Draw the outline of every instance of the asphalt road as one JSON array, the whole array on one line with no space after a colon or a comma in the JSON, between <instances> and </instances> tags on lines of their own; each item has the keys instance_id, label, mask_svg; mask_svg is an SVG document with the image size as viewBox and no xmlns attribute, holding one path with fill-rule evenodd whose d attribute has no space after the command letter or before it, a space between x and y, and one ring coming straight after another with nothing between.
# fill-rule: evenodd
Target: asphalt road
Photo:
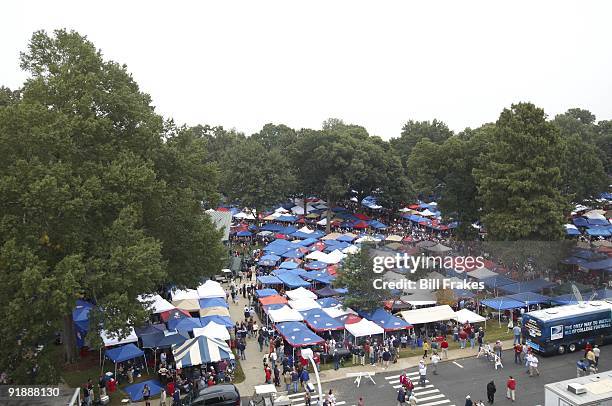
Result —
<instances>
[{"instance_id":1,"label":"asphalt road","mask_svg":"<svg viewBox=\"0 0 612 406\"><path fill-rule=\"evenodd\" d=\"M481 399L486 402L486 385L490 380L494 381L497 388L495 404L508 405L513 404L505 398L507 377L511 374L517 381L517 399L514 406L536 406L544 404L544 384L572 378L576 376L576 362L581 356L583 352L547 357L538 356L540 363L539 368L542 375L529 378L525 367L514 364L514 355L510 350L503 353L504 368L495 371L492 363L473 357L452 362L441 362L438 367L438 375L433 375L429 367L426 386L415 391L419 406L464 406L466 394L470 394L473 401ZM340 380L323 384L324 394L331 388L337 396L338 406L349 406L356 405L359 397L363 397L367 406L397 405L395 386L399 385L398 372L388 373L381 372L373 376L376 384L364 379L358 389L354 383L354 378ZM612 370L612 347L603 347L600 362L600 371ZM418 381L417 367L406 370L414 382ZM303 406L302 395L291 395L294 405Z\"/></svg>"}]
</instances>

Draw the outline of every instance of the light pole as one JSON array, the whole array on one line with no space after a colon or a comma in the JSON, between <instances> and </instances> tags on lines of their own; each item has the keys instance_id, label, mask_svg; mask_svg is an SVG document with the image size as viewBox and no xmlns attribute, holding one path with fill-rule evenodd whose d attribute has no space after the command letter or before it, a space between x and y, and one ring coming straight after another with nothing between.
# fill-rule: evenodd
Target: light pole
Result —
<instances>
[{"instance_id":1,"label":"light pole","mask_svg":"<svg viewBox=\"0 0 612 406\"><path fill-rule=\"evenodd\" d=\"M322 389L319 376L317 367L314 361L314 355L312 349L305 348L301 350L301 356L305 359L309 360L314 370L315 375L317 382L319 396L318 397L317 405L321 406L323 403L323 398ZM308 390L308 388L305 389Z\"/></svg>"}]
</instances>

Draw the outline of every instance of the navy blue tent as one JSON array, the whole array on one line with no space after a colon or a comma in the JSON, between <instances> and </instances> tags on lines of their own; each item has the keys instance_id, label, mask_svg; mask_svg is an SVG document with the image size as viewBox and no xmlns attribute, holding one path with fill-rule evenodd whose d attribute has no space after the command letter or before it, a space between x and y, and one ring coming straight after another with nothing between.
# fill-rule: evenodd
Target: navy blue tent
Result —
<instances>
[{"instance_id":1,"label":"navy blue tent","mask_svg":"<svg viewBox=\"0 0 612 406\"><path fill-rule=\"evenodd\" d=\"M214 316L210 316L200 317L200 322L202 327L204 327L209 323L212 321L225 326L229 328L234 327L234 323L230 317L226 316L212 315Z\"/></svg>"},{"instance_id":2,"label":"navy blue tent","mask_svg":"<svg viewBox=\"0 0 612 406\"><path fill-rule=\"evenodd\" d=\"M290 215L281 215L275 220L282 222L288 222L293 223L297 221L298 219L297 217Z\"/></svg>"},{"instance_id":3,"label":"navy blue tent","mask_svg":"<svg viewBox=\"0 0 612 406\"><path fill-rule=\"evenodd\" d=\"M84 343L84 339L89 329L89 313L94 306L94 305L88 302L81 300L77 300L75 309L73 311L73 322L75 326L77 342L78 348L83 347Z\"/></svg>"},{"instance_id":4,"label":"navy blue tent","mask_svg":"<svg viewBox=\"0 0 612 406\"><path fill-rule=\"evenodd\" d=\"M314 271L308 271L299 275L303 278L325 284L330 284L335 278L327 273L326 271L318 271L312 270Z\"/></svg>"},{"instance_id":5,"label":"navy blue tent","mask_svg":"<svg viewBox=\"0 0 612 406\"><path fill-rule=\"evenodd\" d=\"M572 228L566 228L565 231L566 231L566 235L571 236L576 236L581 235L580 231L578 229Z\"/></svg>"},{"instance_id":6,"label":"navy blue tent","mask_svg":"<svg viewBox=\"0 0 612 406\"><path fill-rule=\"evenodd\" d=\"M591 227L586 229L586 233L591 236L604 237L608 237L612 235L612 234L608 229L607 227Z\"/></svg>"},{"instance_id":7,"label":"navy blue tent","mask_svg":"<svg viewBox=\"0 0 612 406\"><path fill-rule=\"evenodd\" d=\"M123 389L129 396L131 401L135 402L143 400L143 389L146 383L149 388L151 397L158 396L164 388L159 381L155 380L149 380L127 386Z\"/></svg>"},{"instance_id":8,"label":"navy blue tent","mask_svg":"<svg viewBox=\"0 0 612 406\"><path fill-rule=\"evenodd\" d=\"M317 299L316 301L321 307L322 308L327 308L339 306L341 303L339 300L333 297L323 297L325 298ZM319 291L314 292L318 294Z\"/></svg>"},{"instance_id":9,"label":"navy blue tent","mask_svg":"<svg viewBox=\"0 0 612 406\"><path fill-rule=\"evenodd\" d=\"M199 318L186 317L188 318L176 319L171 319L167 322L169 330L173 330L189 332L196 328L202 327Z\"/></svg>"},{"instance_id":10,"label":"navy blue tent","mask_svg":"<svg viewBox=\"0 0 612 406\"><path fill-rule=\"evenodd\" d=\"M381 327L386 331L392 331L403 330L412 327L409 323L404 320L400 318L395 316L383 309L378 309L371 313L365 314L365 318L375 323Z\"/></svg>"},{"instance_id":11,"label":"navy blue tent","mask_svg":"<svg viewBox=\"0 0 612 406\"><path fill-rule=\"evenodd\" d=\"M541 304L549 303L551 300L551 298L537 293L529 292L524 292L520 293L514 294L507 297L521 302L526 305Z\"/></svg>"},{"instance_id":12,"label":"navy blue tent","mask_svg":"<svg viewBox=\"0 0 612 406\"><path fill-rule=\"evenodd\" d=\"M229 308L229 306L225 300L226 299L220 298L206 298L204 299L199 299L199 305L201 309L212 307L224 307Z\"/></svg>"},{"instance_id":13,"label":"navy blue tent","mask_svg":"<svg viewBox=\"0 0 612 406\"><path fill-rule=\"evenodd\" d=\"M577 226L578 227L588 227L589 224L585 218L581 217L577 217L572 220L573 224Z\"/></svg>"},{"instance_id":14,"label":"navy blue tent","mask_svg":"<svg viewBox=\"0 0 612 406\"><path fill-rule=\"evenodd\" d=\"M314 345L323 342L324 340L310 330L308 328L305 324L298 322L285 322L276 324L275 327L281 336L293 347L298 347Z\"/></svg>"},{"instance_id":15,"label":"navy blue tent","mask_svg":"<svg viewBox=\"0 0 612 406\"><path fill-rule=\"evenodd\" d=\"M386 227L388 226L376 220L371 220L373 221L369 221L369 226L380 230L388 228Z\"/></svg>"},{"instance_id":16,"label":"navy blue tent","mask_svg":"<svg viewBox=\"0 0 612 406\"><path fill-rule=\"evenodd\" d=\"M261 231L265 231L278 232L283 229L285 228L281 225L269 223L260 228Z\"/></svg>"},{"instance_id":17,"label":"navy blue tent","mask_svg":"<svg viewBox=\"0 0 612 406\"><path fill-rule=\"evenodd\" d=\"M307 325L315 332L336 330L340 330L344 329L344 324L337 320L331 317L321 309L312 309L310 310L301 312Z\"/></svg>"},{"instance_id":18,"label":"navy blue tent","mask_svg":"<svg viewBox=\"0 0 612 406\"><path fill-rule=\"evenodd\" d=\"M164 335L164 331L166 331L166 326L163 324L157 324L139 328L135 327L135 332L141 341L143 348L155 348L157 343Z\"/></svg>"},{"instance_id":19,"label":"navy blue tent","mask_svg":"<svg viewBox=\"0 0 612 406\"><path fill-rule=\"evenodd\" d=\"M263 285L271 285L282 284L283 282L278 277L271 275L263 275L257 277L257 281Z\"/></svg>"},{"instance_id":20,"label":"navy blue tent","mask_svg":"<svg viewBox=\"0 0 612 406\"><path fill-rule=\"evenodd\" d=\"M336 238L336 240L327 240L330 241L349 242L349 243L356 239L356 237L349 235L344 235L344 234ZM327 242L326 243L327 245Z\"/></svg>"},{"instance_id":21,"label":"navy blue tent","mask_svg":"<svg viewBox=\"0 0 612 406\"><path fill-rule=\"evenodd\" d=\"M143 356L144 352L135 345L131 343L122 346L109 349L105 351L105 357L116 363L124 362L125 361Z\"/></svg>"},{"instance_id":22,"label":"navy blue tent","mask_svg":"<svg viewBox=\"0 0 612 406\"><path fill-rule=\"evenodd\" d=\"M490 288L495 288L516 283L517 282L509 278L499 275L498 276L494 276L483 279L482 281L484 285Z\"/></svg>"},{"instance_id":23,"label":"navy blue tent","mask_svg":"<svg viewBox=\"0 0 612 406\"><path fill-rule=\"evenodd\" d=\"M306 282L297 275L288 271L277 276L287 287L292 288L305 287L309 287L310 283Z\"/></svg>"},{"instance_id":24,"label":"navy blue tent","mask_svg":"<svg viewBox=\"0 0 612 406\"><path fill-rule=\"evenodd\" d=\"M535 279L530 281L518 282L513 284L502 286L498 289L510 293L533 292L537 292L543 289L555 286L555 284L551 282L541 279Z\"/></svg>"},{"instance_id":25,"label":"navy blue tent","mask_svg":"<svg viewBox=\"0 0 612 406\"><path fill-rule=\"evenodd\" d=\"M580 264L581 267L588 270L600 270L607 269L611 267L612 267L612 258L607 258L602 260L590 262L585 262Z\"/></svg>"},{"instance_id":26,"label":"navy blue tent","mask_svg":"<svg viewBox=\"0 0 612 406\"><path fill-rule=\"evenodd\" d=\"M584 259L572 256L561 261L562 263L572 265L576 265L581 264L586 262L586 260Z\"/></svg>"},{"instance_id":27,"label":"navy blue tent","mask_svg":"<svg viewBox=\"0 0 612 406\"><path fill-rule=\"evenodd\" d=\"M606 227L611 225L610 224L609 221L603 218L599 218L591 219L593 218L588 218L587 221L588 225L591 226L602 226Z\"/></svg>"},{"instance_id":28,"label":"navy blue tent","mask_svg":"<svg viewBox=\"0 0 612 406\"><path fill-rule=\"evenodd\" d=\"M289 235L296 232L297 230L295 227L291 226L285 226L287 227L283 227L280 231L279 229L279 233L287 235Z\"/></svg>"},{"instance_id":29,"label":"navy blue tent","mask_svg":"<svg viewBox=\"0 0 612 406\"><path fill-rule=\"evenodd\" d=\"M236 236L241 237L251 237L253 234L249 231L238 231L240 232L236 233Z\"/></svg>"},{"instance_id":30,"label":"navy blue tent","mask_svg":"<svg viewBox=\"0 0 612 406\"><path fill-rule=\"evenodd\" d=\"M292 248L294 249L290 249L281 255L281 257L286 258L302 258L304 255L305 254L298 249L296 248Z\"/></svg>"},{"instance_id":31,"label":"navy blue tent","mask_svg":"<svg viewBox=\"0 0 612 406\"><path fill-rule=\"evenodd\" d=\"M570 293L571 294L566 294L557 296L551 298L551 302L558 305L577 304L578 300L576 299L574 294Z\"/></svg>"},{"instance_id":32,"label":"navy blue tent","mask_svg":"<svg viewBox=\"0 0 612 406\"><path fill-rule=\"evenodd\" d=\"M275 289L265 288L267 289L262 289L256 290L255 295L256 293L256 297L260 298L263 297L273 296L278 294L278 291Z\"/></svg>"},{"instance_id":33,"label":"navy blue tent","mask_svg":"<svg viewBox=\"0 0 612 406\"><path fill-rule=\"evenodd\" d=\"M322 288L315 291L318 297L327 298L338 295L338 293L334 288L333 290L330 286L326 286ZM332 307L330 306L321 306L324 307Z\"/></svg>"},{"instance_id":34,"label":"navy blue tent","mask_svg":"<svg viewBox=\"0 0 612 406\"><path fill-rule=\"evenodd\" d=\"M523 303L516 300L505 297L501 297L497 298L485 299L480 303L490 308L497 310L506 310L524 307Z\"/></svg>"},{"instance_id":35,"label":"navy blue tent","mask_svg":"<svg viewBox=\"0 0 612 406\"><path fill-rule=\"evenodd\" d=\"M168 332L164 334L156 344L155 348L168 348L174 345L179 345L183 343L190 338L188 333L184 332L176 331L178 332Z\"/></svg>"}]
</instances>

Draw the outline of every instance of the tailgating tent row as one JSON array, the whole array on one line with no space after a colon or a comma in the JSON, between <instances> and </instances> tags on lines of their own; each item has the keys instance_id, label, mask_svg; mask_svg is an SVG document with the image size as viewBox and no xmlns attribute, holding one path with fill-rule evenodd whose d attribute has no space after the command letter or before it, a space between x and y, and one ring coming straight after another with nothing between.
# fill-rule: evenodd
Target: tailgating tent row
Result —
<instances>
[{"instance_id":1,"label":"tailgating tent row","mask_svg":"<svg viewBox=\"0 0 612 406\"><path fill-rule=\"evenodd\" d=\"M194 337L203 336L224 340L230 340L230 335L228 330L226 326L217 323L211 320L205 327L198 328L194 328L193 331Z\"/></svg>"},{"instance_id":2,"label":"tailgating tent row","mask_svg":"<svg viewBox=\"0 0 612 406\"><path fill-rule=\"evenodd\" d=\"M174 309L176 307L158 294L152 295L142 295L138 296L137 300L142 303L147 303L150 310L151 310L153 314L157 314Z\"/></svg>"},{"instance_id":3,"label":"tailgating tent row","mask_svg":"<svg viewBox=\"0 0 612 406\"><path fill-rule=\"evenodd\" d=\"M310 286L310 283L304 280L298 276L292 273L287 272L277 275L278 279L282 281L282 283L286 285L291 288L306 287Z\"/></svg>"},{"instance_id":4,"label":"tailgating tent row","mask_svg":"<svg viewBox=\"0 0 612 406\"><path fill-rule=\"evenodd\" d=\"M275 328L288 343L291 347L300 347L314 345L322 342L325 340L307 328L305 324L297 322L283 322L275 325Z\"/></svg>"},{"instance_id":5,"label":"tailgating tent row","mask_svg":"<svg viewBox=\"0 0 612 406\"><path fill-rule=\"evenodd\" d=\"M283 284L283 281L278 278L278 277L271 275L263 275L257 277L257 280L260 284L265 285L278 285Z\"/></svg>"},{"instance_id":6,"label":"tailgating tent row","mask_svg":"<svg viewBox=\"0 0 612 406\"><path fill-rule=\"evenodd\" d=\"M299 287L299 288L292 290L287 291L286 294L288 298L292 300L307 299L317 299L317 295L314 293L302 287Z\"/></svg>"},{"instance_id":7,"label":"tailgating tent row","mask_svg":"<svg viewBox=\"0 0 612 406\"><path fill-rule=\"evenodd\" d=\"M333 297L324 297L315 301L320 305L321 308L325 308L336 307L341 305L341 302L337 299Z\"/></svg>"},{"instance_id":8,"label":"tailgating tent row","mask_svg":"<svg viewBox=\"0 0 612 406\"><path fill-rule=\"evenodd\" d=\"M173 354L177 368L182 368L220 361L223 359L234 359L234 355L226 342L220 339L202 336L198 336L185 342L181 345L176 345L172 347Z\"/></svg>"},{"instance_id":9,"label":"tailgating tent row","mask_svg":"<svg viewBox=\"0 0 612 406\"><path fill-rule=\"evenodd\" d=\"M268 312L268 316L271 322L275 323L279 323L291 321L303 321L302 315L296 310L286 305L280 308L275 310L271 310Z\"/></svg>"},{"instance_id":10,"label":"tailgating tent row","mask_svg":"<svg viewBox=\"0 0 612 406\"><path fill-rule=\"evenodd\" d=\"M278 291L276 289L266 288L264 289L260 289L255 291L256 297L261 298L271 296L278 295Z\"/></svg>"},{"instance_id":11,"label":"tailgating tent row","mask_svg":"<svg viewBox=\"0 0 612 406\"><path fill-rule=\"evenodd\" d=\"M299 299L297 300L290 300L289 299L288 304L291 308L300 312L309 310L314 309L319 309L322 307L313 299Z\"/></svg>"},{"instance_id":12,"label":"tailgating tent row","mask_svg":"<svg viewBox=\"0 0 612 406\"><path fill-rule=\"evenodd\" d=\"M344 329L344 324L335 319L331 317L325 312L321 309L312 309L307 311L301 312L307 325L315 332L320 331L340 330Z\"/></svg>"},{"instance_id":13,"label":"tailgating tent row","mask_svg":"<svg viewBox=\"0 0 612 406\"><path fill-rule=\"evenodd\" d=\"M384 329L377 324L369 320L363 318L355 323L345 324L345 329L352 335L356 338L375 335L384 333Z\"/></svg>"},{"instance_id":14,"label":"tailgating tent row","mask_svg":"<svg viewBox=\"0 0 612 406\"><path fill-rule=\"evenodd\" d=\"M409 323L401 319L382 309L378 309L371 313L366 315L365 318L375 323L382 328L386 332L402 330L407 329L412 327Z\"/></svg>"}]
</instances>

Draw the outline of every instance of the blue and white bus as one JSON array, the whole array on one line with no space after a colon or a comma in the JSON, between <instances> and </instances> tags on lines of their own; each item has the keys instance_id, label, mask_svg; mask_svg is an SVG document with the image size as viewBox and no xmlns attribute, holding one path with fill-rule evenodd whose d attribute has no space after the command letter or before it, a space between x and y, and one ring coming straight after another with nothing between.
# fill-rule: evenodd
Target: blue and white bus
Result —
<instances>
[{"instance_id":1,"label":"blue and white bus","mask_svg":"<svg viewBox=\"0 0 612 406\"><path fill-rule=\"evenodd\" d=\"M567 351L572 352L585 347L587 343L602 345L612 342L612 301L592 301L581 304L576 304L561 306L530 312L523 315L522 320L526 344L536 351L545 355L556 354L562 354Z\"/></svg>"}]
</instances>

